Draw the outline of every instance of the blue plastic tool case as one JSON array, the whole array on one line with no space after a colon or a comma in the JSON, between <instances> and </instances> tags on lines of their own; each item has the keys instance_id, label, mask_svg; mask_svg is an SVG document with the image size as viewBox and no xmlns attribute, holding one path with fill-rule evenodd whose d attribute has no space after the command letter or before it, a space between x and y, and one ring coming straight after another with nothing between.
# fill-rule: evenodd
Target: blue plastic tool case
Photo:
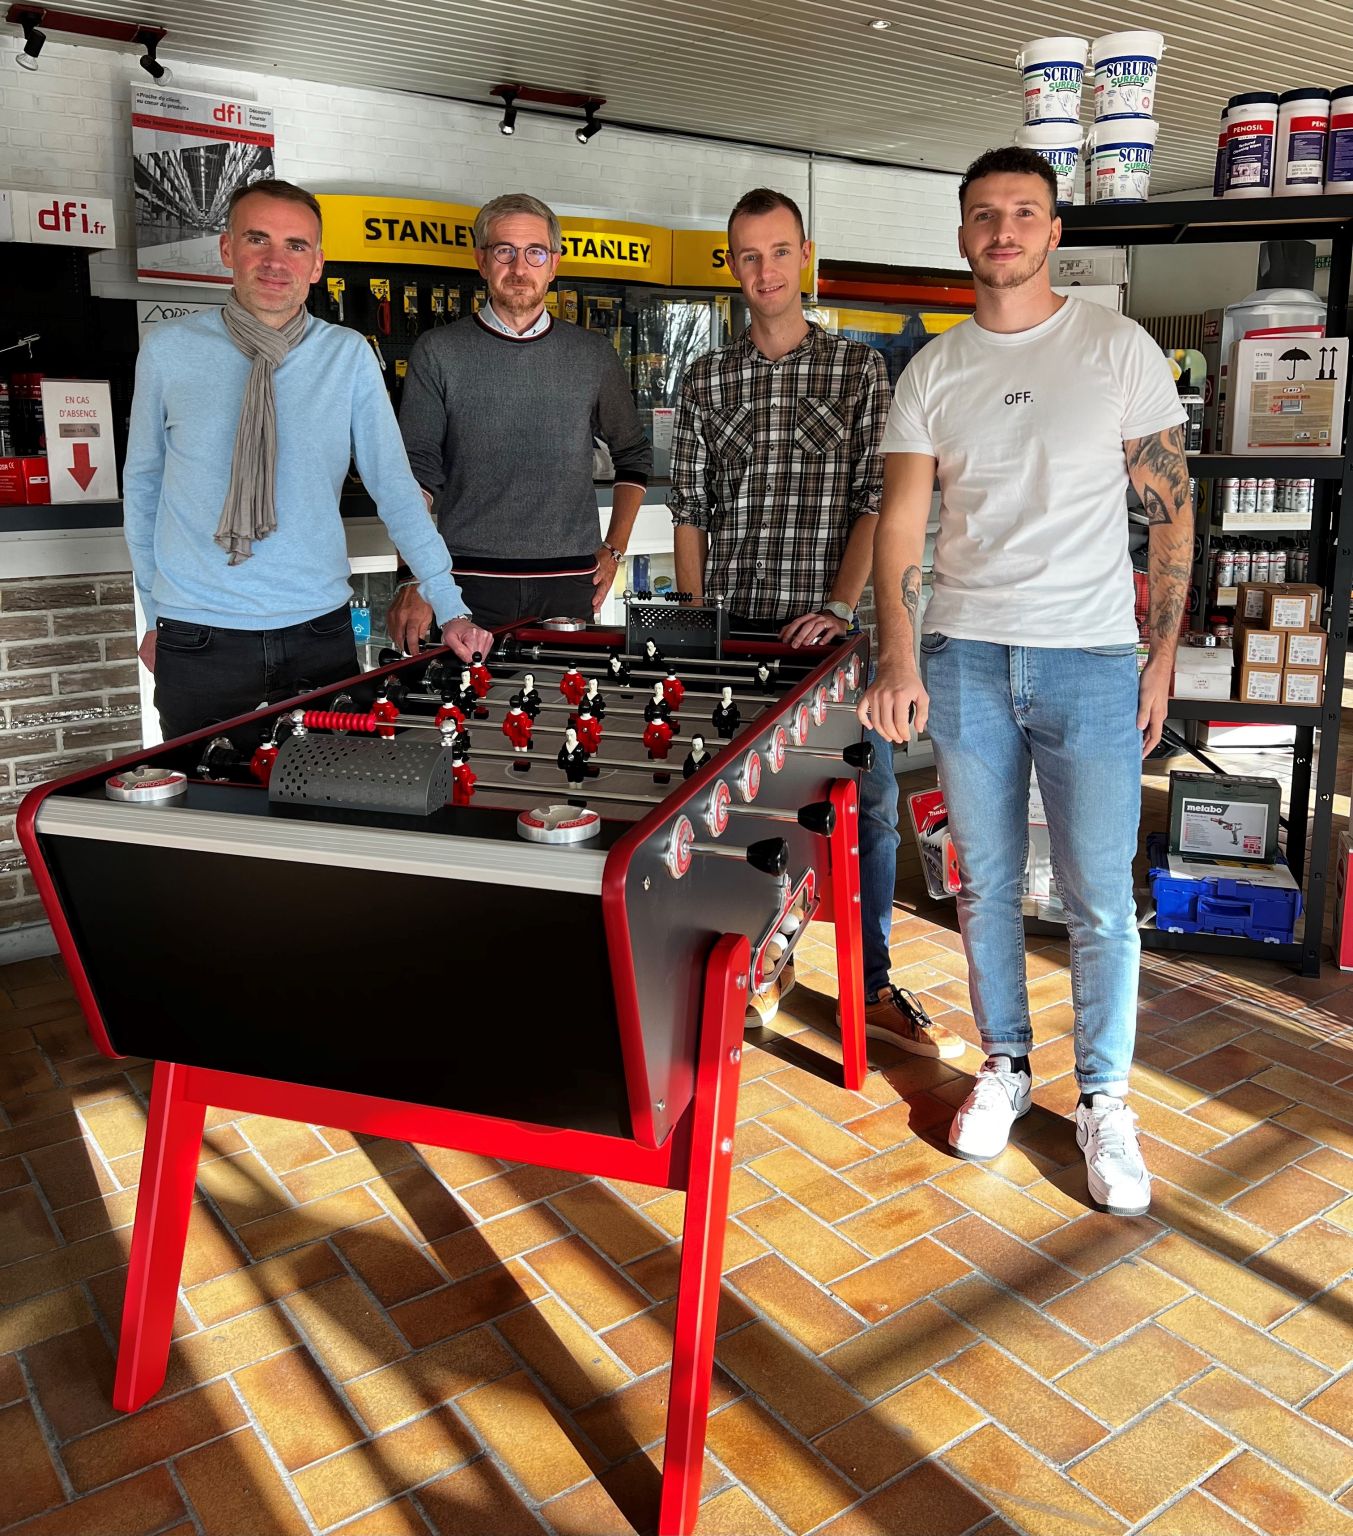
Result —
<instances>
[{"instance_id":1,"label":"blue plastic tool case","mask_svg":"<svg viewBox=\"0 0 1353 1536\"><path fill-rule=\"evenodd\" d=\"M1168 866L1168 842L1162 834L1152 834L1147 841L1150 886L1156 909L1155 924L1158 930L1237 936L1268 943L1290 943L1294 937L1295 923L1303 908L1299 889L1268 886L1244 878L1242 871L1231 877L1186 878L1172 872Z\"/></svg>"}]
</instances>

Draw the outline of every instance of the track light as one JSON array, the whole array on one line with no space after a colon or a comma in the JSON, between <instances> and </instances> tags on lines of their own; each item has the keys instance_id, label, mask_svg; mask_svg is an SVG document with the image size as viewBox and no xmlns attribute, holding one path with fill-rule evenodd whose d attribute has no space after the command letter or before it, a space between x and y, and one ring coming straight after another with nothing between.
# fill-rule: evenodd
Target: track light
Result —
<instances>
[{"instance_id":1,"label":"track light","mask_svg":"<svg viewBox=\"0 0 1353 1536\"><path fill-rule=\"evenodd\" d=\"M165 84L172 82L172 74L168 67L158 62L156 52L158 45L164 34L160 29L142 29L133 40L146 50L139 61L140 67L158 83Z\"/></svg>"},{"instance_id":2,"label":"track light","mask_svg":"<svg viewBox=\"0 0 1353 1536\"><path fill-rule=\"evenodd\" d=\"M38 29L37 22L42 18L42 13L35 11L22 14L14 18L21 23L25 39L22 51L16 55L16 61L20 67L32 71L38 69L38 57L47 40L46 34Z\"/></svg>"},{"instance_id":3,"label":"track light","mask_svg":"<svg viewBox=\"0 0 1353 1536\"><path fill-rule=\"evenodd\" d=\"M502 92L504 104L503 116L499 125L500 132L505 136L510 136L514 133L517 110L515 105L516 91L508 90Z\"/></svg>"},{"instance_id":4,"label":"track light","mask_svg":"<svg viewBox=\"0 0 1353 1536\"><path fill-rule=\"evenodd\" d=\"M587 101L584 107L586 118L586 123L575 131L575 137L580 144L586 145L594 135L600 131L603 125L596 121L596 114L599 104L593 101Z\"/></svg>"}]
</instances>

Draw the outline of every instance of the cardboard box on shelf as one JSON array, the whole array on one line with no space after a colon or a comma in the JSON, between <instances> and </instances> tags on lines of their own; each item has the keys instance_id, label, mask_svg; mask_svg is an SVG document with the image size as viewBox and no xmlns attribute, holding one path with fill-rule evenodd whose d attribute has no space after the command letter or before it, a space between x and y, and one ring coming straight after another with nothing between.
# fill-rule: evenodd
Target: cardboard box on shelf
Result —
<instances>
[{"instance_id":1,"label":"cardboard box on shelf","mask_svg":"<svg viewBox=\"0 0 1353 1536\"><path fill-rule=\"evenodd\" d=\"M1238 627L1252 625L1258 627L1264 627L1262 623L1267 593L1272 589L1271 584L1265 583L1244 582L1239 584L1236 589L1235 610L1235 623Z\"/></svg>"},{"instance_id":2,"label":"cardboard box on shelf","mask_svg":"<svg viewBox=\"0 0 1353 1536\"><path fill-rule=\"evenodd\" d=\"M1238 634L1235 655L1236 664L1241 667L1282 668L1287 635L1281 631L1273 631L1266 628L1245 628Z\"/></svg>"},{"instance_id":3,"label":"cardboard box on shelf","mask_svg":"<svg viewBox=\"0 0 1353 1536\"><path fill-rule=\"evenodd\" d=\"M1335 964L1342 970L1353 970L1353 911L1347 899L1353 858L1353 836L1346 830L1340 834L1334 873L1334 887L1335 891L1332 942Z\"/></svg>"},{"instance_id":4,"label":"cardboard box on shelf","mask_svg":"<svg viewBox=\"0 0 1353 1536\"><path fill-rule=\"evenodd\" d=\"M1318 622L1321 589L1307 584L1285 584L1280 587L1274 587L1265 594L1263 626L1270 630L1304 630L1310 628L1313 622Z\"/></svg>"},{"instance_id":5,"label":"cardboard box on shelf","mask_svg":"<svg viewBox=\"0 0 1353 1536\"><path fill-rule=\"evenodd\" d=\"M1296 452L1314 457L1338 457L1342 452L1342 423L1349 350L1348 338L1279 335L1239 339L1233 346L1227 378L1226 422L1229 433L1229 452L1237 456Z\"/></svg>"},{"instance_id":6,"label":"cardboard box on shelf","mask_svg":"<svg viewBox=\"0 0 1353 1536\"><path fill-rule=\"evenodd\" d=\"M1172 693L1174 698L1189 699L1208 698L1227 699L1231 698L1234 651L1229 647L1204 647L1181 645L1176 656Z\"/></svg>"},{"instance_id":7,"label":"cardboard box on shelf","mask_svg":"<svg viewBox=\"0 0 1353 1536\"><path fill-rule=\"evenodd\" d=\"M51 503L51 492L48 460L46 456L37 456L20 459L24 480L25 501L29 505L45 505Z\"/></svg>"},{"instance_id":8,"label":"cardboard box on shelf","mask_svg":"<svg viewBox=\"0 0 1353 1536\"><path fill-rule=\"evenodd\" d=\"M1294 631L1287 634L1284 666L1286 670L1313 670L1323 674L1326 658L1327 635L1324 630L1313 629L1302 631Z\"/></svg>"},{"instance_id":9,"label":"cardboard box on shelf","mask_svg":"<svg viewBox=\"0 0 1353 1536\"><path fill-rule=\"evenodd\" d=\"M1214 857L1271 860L1276 856L1282 788L1276 779L1265 776L1219 775L1206 772L1176 771L1170 773L1169 853Z\"/></svg>"},{"instance_id":10,"label":"cardboard box on shelf","mask_svg":"<svg viewBox=\"0 0 1353 1536\"><path fill-rule=\"evenodd\" d=\"M1283 674L1280 668L1244 666L1238 671L1235 696L1238 701L1246 703L1279 703L1281 699L1281 682Z\"/></svg>"},{"instance_id":11,"label":"cardboard box on shelf","mask_svg":"<svg viewBox=\"0 0 1353 1536\"><path fill-rule=\"evenodd\" d=\"M1280 628L1319 627L1323 600L1323 589L1315 583L1250 583L1241 583L1237 590L1235 624L1239 628L1275 629ZM1300 594L1308 599L1308 618L1305 624L1274 624L1269 622L1275 600L1289 599ZM1290 617L1296 617L1295 609L1283 600L1279 605L1279 611Z\"/></svg>"},{"instance_id":12,"label":"cardboard box on shelf","mask_svg":"<svg viewBox=\"0 0 1353 1536\"><path fill-rule=\"evenodd\" d=\"M0 506L9 506L24 505L25 499L24 478L22 468L22 461L16 458L0 458Z\"/></svg>"},{"instance_id":13,"label":"cardboard box on shelf","mask_svg":"<svg viewBox=\"0 0 1353 1536\"><path fill-rule=\"evenodd\" d=\"M1281 702L1285 705L1300 705L1319 706L1323 701L1323 674L1317 671L1296 669L1284 671L1282 678Z\"/></svg>"}]
</instances>

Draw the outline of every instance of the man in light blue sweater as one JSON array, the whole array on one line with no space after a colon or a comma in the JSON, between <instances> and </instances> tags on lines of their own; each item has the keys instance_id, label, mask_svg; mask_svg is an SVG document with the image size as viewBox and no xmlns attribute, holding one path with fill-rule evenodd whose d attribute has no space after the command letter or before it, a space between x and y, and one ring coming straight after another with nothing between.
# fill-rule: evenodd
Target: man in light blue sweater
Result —
<instances>
[{"instance_id":1,"label":"man in light blue sweater","mask_svg":"<svg viewBox=\"0 0 1353 1536\"><path fill-rule=\"evenodd\" d=\"M304 301L323 268L320 207L308 191L269 180L235 191L221 255L233 275L232 297L222 309L165 324L149 336L139 356L124 477L124 523L136 584L149 627L139 654L156 678L156 705L166 740L358 673L349 615L348 557L338 502L351 457L442 629L442 641L463 659L490 650L492 636L471 622L450 571L448 556L414 480L374 356L357 333L308 316Z\"/></svg>"}]
</instances>

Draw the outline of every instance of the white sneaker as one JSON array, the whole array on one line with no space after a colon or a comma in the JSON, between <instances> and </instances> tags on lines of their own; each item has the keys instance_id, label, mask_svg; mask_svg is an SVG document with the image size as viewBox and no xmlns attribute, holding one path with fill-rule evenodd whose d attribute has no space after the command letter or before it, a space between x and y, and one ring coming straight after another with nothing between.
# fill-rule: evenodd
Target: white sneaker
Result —
<instances>
[{"instance_id":1,"label":"white sneaker","mask_svg":"<svg viewBox=\"0 0 1353 1536\"><path fill-rule=\"evenodd\" d=\"M1089 1191L1094 1204L1111 1214L1129 1216L1145 1214L1151 1203L1151 1183L1138 1144L1135 1112L1119 1098L1095 1092L1091 1106L1079 1105L1076 1112L1076 1137L1086 1159Z\"/></svg>"},{"instance_id":2,"label":"white sneaker","mask_svg":"<svg viewBox=\"0 0 1353 1536\"><path fill-rule=\"evenodd\" d=\"M993 1056L987 1059L977 1075L972 1091L957 1112L951 1125L948 1138L949 1144L959 1157L972 1161L985 1161L996 1156L1006 1147L1013 1122L1026 1115L1032 1106L1032 1079L1028 1071L1011 1071L1011 1057Z\"/></svg>"}]
</instances>

